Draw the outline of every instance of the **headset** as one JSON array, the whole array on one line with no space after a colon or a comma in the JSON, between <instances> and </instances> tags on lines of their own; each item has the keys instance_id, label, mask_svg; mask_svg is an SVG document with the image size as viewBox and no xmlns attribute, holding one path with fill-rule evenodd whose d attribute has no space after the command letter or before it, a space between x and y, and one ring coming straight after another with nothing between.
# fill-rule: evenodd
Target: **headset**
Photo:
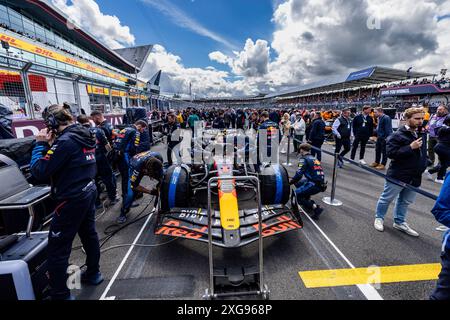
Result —
<instances>
[{"instance_id":1,"label":"headset","mask_svg":"<svg viewBox=\"0 0 450 320\"><path fill-rule=\"evenodd\" d=\"M48 107L44 109L43 113L43 117L46 125L48 129L56 133L60 125L60 123L54 114L49 112Z\"/></svg>"}]
</instances>

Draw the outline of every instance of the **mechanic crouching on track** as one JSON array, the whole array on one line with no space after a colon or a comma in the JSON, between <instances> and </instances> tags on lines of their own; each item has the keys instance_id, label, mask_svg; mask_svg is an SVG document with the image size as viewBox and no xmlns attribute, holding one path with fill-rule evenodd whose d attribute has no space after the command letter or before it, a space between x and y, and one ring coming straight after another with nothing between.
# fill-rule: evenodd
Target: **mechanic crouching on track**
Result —
<instances>
[{"instance_id":1,"label":"mechanic crouching on track","mask_svg":"<svg viewBox=\"0 0 450 320\"><path fill-rule=\"evenodd\" d=\"M322 167L321 162L311 155L311 145L307 144L302 144L299 149L301 157L299 164L299 169L294 177L289 184L297 186L295 192L297 197L298 203L302 206L314 211L312 218L317 221L324 210L312 200L311 196L321 193L326 191L326 185L323 168Z\"/></svg>"},{"instance_id":2,"label":"mechanic crouching on track","mask_svg":"<svg viewBox=\"0 0 450 320\"><path fill-rule=\"evenodd\" d=\"M117 159L119 171L121 176L122 198L122 205L127 197L129 179L131 174L130 169L130 161L133 156L136 155L138 149L140 145L140 134L146 130L148 126L145 121L139 120L132 127L128 127L120 131L116 136L114 143L114 150ZM122 210L123 213L123 207Z\"/></svg>"},{"instance_id":3,"label":"mechanic crouching on track","mask_svg":"<svg viewBox=\"0 0 450 320\"><path fill-rule=\"evenodd\" d=\"M150 151L141 153L133 157L130 162L130 169L131 175L127 185L127 194L122 207L121 214L116 223L122 224L127 221L127 215L129 212L137 192L139 192L156 196L159 194L158 189L163 177L163 158L159 153ZM152 191L140 185L141 181L145 175L158 181L158 185Z\"/></svg>"},{"instance_id":4,"label":"mechanic crouching on track","mask_svg":"<svg viewBox=\"0 0 450 320\"><path fill-rule=\"evenodd\" d=\"M430 298L432 300L450 300L450 230L448 230L444 236L444 241L443 241L441 257L442 261L442 270L439 276L436 288ZM450 173L448 173L439 197L432 211L433 214L438 222L450 228Z\"/></svg>"},{"instance_id":5,"label":"mechanic crouching on track","mask_svg":"<svg viewBox=\"0 0 450 320\"><path fill-rule=\"evenodd\" d=\"M95 152L96 142L91 132L86 128L74 123L71 113L61 106L53 105L46 109L43 115L48 129L42 129L36 138L37 143L32 153L31 170L34 177L41 181L51 181L51 190L53 199L58 203L54 213L50 228L47 252L48 256L48 268L51 299L62 300L73 299L66 284L68 263L74 238L78 233L87 256L86 261L87 269L81 276L82 281L94 285L100 284L103 280L99 267L100 252L98 237L95 226L95 203L97 192L95 184L96 166Z\"/></svg>"}]
</instances>

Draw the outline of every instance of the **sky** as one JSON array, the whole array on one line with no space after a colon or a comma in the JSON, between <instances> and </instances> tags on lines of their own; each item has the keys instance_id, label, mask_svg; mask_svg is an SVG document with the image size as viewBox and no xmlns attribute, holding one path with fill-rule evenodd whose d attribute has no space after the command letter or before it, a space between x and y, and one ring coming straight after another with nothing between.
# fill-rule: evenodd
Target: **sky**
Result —
<instances>
[{"instance_id":1,"label":"sky","mask_svg":"<svg viewBox=\"0 0 450 320\"><path fill-rule=\"evenodd\" d=\"M442 69L450 67L450 0L272 0L50 0L81 27L113 49L154 43L154 48L139 77L147 80L159 70L163 71L161 87L164 93L188 95L190 83L195 97L213 97L250 96L280 92L310 84L332 81L357 70L376 65L396 68L407 69L412 66L414 71L437 73Z\"/></svg>"}]
</instances>

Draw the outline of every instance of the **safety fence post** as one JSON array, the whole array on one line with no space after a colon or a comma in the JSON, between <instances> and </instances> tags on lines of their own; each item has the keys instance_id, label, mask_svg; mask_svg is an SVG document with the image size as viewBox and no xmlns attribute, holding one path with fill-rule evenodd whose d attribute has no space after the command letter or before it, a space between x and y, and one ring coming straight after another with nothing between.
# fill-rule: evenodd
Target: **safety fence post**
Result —
<instances>
[{"instance_id":1,"label":"safety fence post","mask_svg":"<svg viewBox=\"0 0 450 320\"><path fill-rule=\"evenodd\" d=\"M324 203L331 206L342 206L343 204L342 202L336 199L335 200L335 196L337 177L337 171L339 158L339 154L335 153L334 161L333 174L331 197L324 197L323 200Z\"/></svg>"},{"instance_id":2,"label":"safety fence post","mask_svg":"<svg viewBox=\"0 0 450 320\"><path fill-rule=\"evenodd\" d=\"M293 165L292 164L290 161L290 155L291 151L290 153L291 139L291 134L288 135L288 139L287 156L287 161L282 165L287 166L289 167Z\"/></svg>"}]
</instances>

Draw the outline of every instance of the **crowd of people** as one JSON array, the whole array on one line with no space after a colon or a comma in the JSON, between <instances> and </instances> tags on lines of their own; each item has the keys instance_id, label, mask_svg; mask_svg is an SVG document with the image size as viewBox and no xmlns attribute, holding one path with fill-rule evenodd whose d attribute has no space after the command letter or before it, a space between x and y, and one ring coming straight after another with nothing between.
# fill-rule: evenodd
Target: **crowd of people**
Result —
<instances>
[{"instance_id":1,"label":"crowd of people","mask_svg":"<svg viewBox=\"0 0 450 320\"><path fill-rule=\"evenodd\" d=\"M95 210L101 206L99 194L101 181L105 187L109 206L119 202L116 181L112 168L116 165L121 175L122 207L117 223L122 224L127 221L127 215L141 194L158 195L165 168L172 163L172 151L182 139L174 136L181 129L194 129L198 121L204 121L208 127L222 130L231 128L259 131L277 129L282 153L287 153L286 144L294 138L294 150L298 155L298 171L289 184L294 185L299 204L313 212L312 217L317 220L324 210L311 197L327 189L324 171L321 164L321 148L325 141L327 121L333 121L331 130L335 141L335 152L339 154L339 166L343 167L347 153L351 151L351 159L355 159L359 148L359 163L365 165L365 147L373 135L377 137L375 162L371 166L379 170L386 169L387 159L391 159L383 192L379 197L375 212L374 229L384 232L384 220L390 204L396 199L393 228L412 236L420 235L407 224L407 209L415 200L415 192L401 184L420 188L423 173L438 174L437 182L444 184L441 195L433 211L438 221L446 227L450 227L450 211L449 198L450 178L446 172L450 162L450 118L447 106L442 105L428 121L424 121L424 109L416 107L408 109L405 113L405 124L395 133L392 129L392 119L384 113L382 108L373 109L366 105L358 115L347 108L338 113L317 110L241 109L199 109L171 110L167 112L153 111L150 116L151 121L160 120L164 123L163 130L167 138L167 164L159 153L150 150L151 145L147 139L149 124L146 120L139 120L121 130L113 128L100 111L93 112L89 117L82 115L76 119L65 106L54 105L45 109L43 116L47 126L36 137L37 143L32 153L31 171L36 179L43 181L51 181L53 197L58 203L50 228L48 253L50 286L53 299L67 299L71 297L66 285L68 261L74 236L78 233L87 255L87 270L82 274L81 281L97 286L104 280L99 267L100 251L98 237L95 226ZM443 248L443 268L436 291L431 298L438 299L449 298L449 232L447 232ZM156 187L150 190L140 184L145 175L156 181Z\"/></svg>"}]
</instances>

